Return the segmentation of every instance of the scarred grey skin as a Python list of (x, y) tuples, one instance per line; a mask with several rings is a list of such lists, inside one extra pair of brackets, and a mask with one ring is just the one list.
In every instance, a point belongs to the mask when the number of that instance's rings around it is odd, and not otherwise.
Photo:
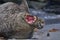
[(8, 39), (9, 38), (31, 38), (33, 36), (33, 32), (34, 28), (38, 28), (37, 24), (38, 26), (38, 22), (42, 21), (41, 20), (41, 19), (38, 18), (35, 23), (31, 25), (26, 22), (25, 19), (25, 14), (29, 13), (25, 11), (21, 11), (20, 7), (21, 8), (19, 5), (18, 5), (14, 3), (10, 2), (0, 5), (0, 37), (3, 37)]

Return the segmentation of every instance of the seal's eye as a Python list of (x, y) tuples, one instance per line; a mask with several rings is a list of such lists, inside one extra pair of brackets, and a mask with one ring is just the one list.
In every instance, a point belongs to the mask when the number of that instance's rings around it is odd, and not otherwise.
[(28, 24), (33, 24), (36, 20), (36, 16), (28, 15), (27, 16), (26, 14), (25, 19)]

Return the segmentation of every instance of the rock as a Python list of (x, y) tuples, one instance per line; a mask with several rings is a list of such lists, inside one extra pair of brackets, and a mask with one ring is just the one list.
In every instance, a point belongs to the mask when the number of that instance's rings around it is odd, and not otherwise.
[(37, 1), (44, 2), (49, 1), (47, 0), (39, 0)]
[(45, 2), (40, 2), (30, 1), (29, 3), (28, 1), (29, 7), (36, 9), (40, 9), (44, 8), (47, 3), (48, 2), (43, 3)]

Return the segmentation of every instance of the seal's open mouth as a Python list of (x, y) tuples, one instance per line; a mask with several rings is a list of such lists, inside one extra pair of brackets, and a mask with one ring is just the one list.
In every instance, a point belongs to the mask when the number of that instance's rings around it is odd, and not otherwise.
[(25, 19), (28, 24), (32, 24), (36, 21), (36, 17), (35, 16), (27, 15), (26, 14)]

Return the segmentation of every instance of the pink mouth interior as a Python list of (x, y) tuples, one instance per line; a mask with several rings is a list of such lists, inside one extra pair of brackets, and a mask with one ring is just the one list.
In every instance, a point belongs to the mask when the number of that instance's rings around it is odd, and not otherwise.
[(34, 20), (35, 22), (34, 18), (35, 20), (34, 16), (28, 15), (27, 14), (26, 19), (27, 23), (32, 24), (33, 24)]

